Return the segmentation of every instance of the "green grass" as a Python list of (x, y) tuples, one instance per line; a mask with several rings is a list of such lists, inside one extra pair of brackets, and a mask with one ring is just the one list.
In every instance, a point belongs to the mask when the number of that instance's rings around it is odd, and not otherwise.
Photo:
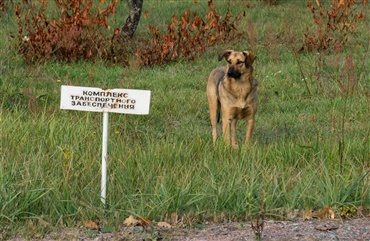
[[(98, 219), (109, 225), (120, 225), (129, 214), (147, 217), (160, 222), (173, 212), (201, 221), (212, 217), (216, 220), (222, 216), (244, 220), (250, 215), (259, 212), (263, 197), (269, 217), (285, 216), (296, 209), (320, 209), (330, 205), (337, 211), (341, 205), (363, 206), (367, 212), (370, 206), (370, 140), (370, 98), (370, 76), (366, 69), (370, 64), (368, 30), (369, 18), (359, 23), (342, 52), (320, 54), (300, 54), (298, 58), (310, 90), (309, 95), (292, 49), (301, 44), (304, 30), (312, 24), (312, 18), (303, 1), (282, 1), (278, 6), (268, 6), (261, 2), (253, 2), (252, 9), (245, 9), (247, 18), (254, 23), (257, 43), (253, 50), (258, 57), (255, 63), (255, 72), (259, 82), (259, 103), (253, 145), (236, 150), (226, 147), (220, 140), (213, 146), (205, 91), (207, 78), (212, 68), (225, 63), (216, 61), (218, 52), (223, 48), (250, 49), (247, 35), (237, 43), (216, 45), (194, 62), (179, 61), (163, 66), (147, 68), (107, 66), (103, 63), (76, 62), (67, 64), (53, 61), (28, 67), (13, 50), (10, 34), (15, 32), (15, 20), (10, 9), (1, 16), (0, 45), (0, 117), (0, 228), (11, 233), (28, 232), (20, 228), (29, 218), (39, 225), (42, 232), (47, 232), (54, 227), (75, 226), (84, 221)], [(100, 200), (102, 113), (59, 110), (61, 84), (101, 87), (143, 89), (152, 91), (150, 114), (145, 116), (110, 114), (107, 209), (103, 209)], [(166, 24), (174, 13), (180, 14), (190, 8), (199, 14), (207, 12), (207, 5), (202, 1), (197, 5), (190, 1), (148, 2), (143, 7), (150, 13), (140, 24), (137, 35), (145, 38), (147, 23), (158, 20), (158, 26)], [(346, 75), (340, 72), (349, 53), (353, 54), (357, 83), (353, 94), (346, 96), (340, 94), (338, 80), (348, 81)], [(275, 41), (279, 56), (274, 60), (269, 54), (266, 40), (268, 25), (278, 37)], [(242, 9), (245, 3), (216, 1), (216, 7), (225, 12), (229, 9)], [(119, 25), (126, 10), (123, 3), (113, 22)], [(239, 123), (238, 139), (241, 144), (244, 137), (244, 123)], [(306, 19), (306, 22), (291, 22), (299, 18)], [(241, 22), (242, 29), (247, 27), (247, 22)], [(31, 97), (25, 93), (25, 88), (31, 93)], [(32, 96), (37, 98), (33, 107)], [(318, 70), (323, 74), (318, 79)]]

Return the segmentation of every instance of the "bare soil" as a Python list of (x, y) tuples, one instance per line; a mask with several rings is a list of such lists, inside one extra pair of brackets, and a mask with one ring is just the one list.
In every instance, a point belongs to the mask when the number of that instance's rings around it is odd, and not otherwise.
[[(198, 228), (162, 228), (153, 223), (144, 227), (140, 226), (130, 227), (122, 227), (120, 231), (106, 232), (95, 230), (88, 230), (84, 228), (78, 229), (70, 229), (52, 233), (45, 236), (39, 237), (32, 239), (19, 236), (6, 239), (13, 241), (38, 240), (46, 241), (59, 240), (71, 240), (75, 241), (79, 240), (90, 241), (119, 240), (167, 240), (180, 241), (184, 240), (189, 241), (233, 241), (256, 240), (255, 235), (251, 227), (250, 223), (228, 222), (229, 223), (215, 224), (211, 223), (199, 226)], [(305, 221), (265, 221), (261, 240), (265, 241), (290, 240), (312, 241), (351, 240), (370, 240), (370, 218), (359, 218), (361, 219), (343, 220), (325, 220), (313, 219)]]

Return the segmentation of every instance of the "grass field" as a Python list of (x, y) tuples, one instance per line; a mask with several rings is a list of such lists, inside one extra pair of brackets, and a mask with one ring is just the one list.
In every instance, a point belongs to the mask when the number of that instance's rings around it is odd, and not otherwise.
[[(22, 232), (31, 236), (34, 230), (27, 230), (29, 220), (36, 224), (38, 232), (47, 232), (56, 227), (75, 226), (87, 220), (99, 220), (106, 225), (117, 226), (130, 215), (145, 217), (157, 221), (165, 220), (174, 212), (192, 223), (205, 220), (220, 221), (224, 218), (243, 220), (256, 213), (265, 212), (267, 218), (290, 218), (295, 211), (318, 210), (330, 205), (339, 218), (342, 207), (362, 207), (366, 214), (370, 207), (370, 86), (369, 7), (357, 6), (365, 15), (365, 19), (359, 22), (341, 51), (294, 54), (293, 47), (301, 48), (306, 29), (315, 27), (310, 11), (306, 7), (306, 1), (281, 1), (277, 6), (270, 6), (261, 1), (251, 1), (251, 8), (245, 8), (247, 1), (214, 1), (220, 13), (246, 11), (246, 16), (238, 28), (245, 31), (252, 21), (254, 28), (254, 44), (247, 33), (239, 42), (224, 43), (211, 47), (196, 61), (177, 60), (164, 66), (140, 67), (134, 64), (130, 67), (111, 66), (101, 62), (80, 61), (72, 63), (54, 61), (28, 66), (14, 50), (14, 43), (10, 35), (16, 33), (16, 21), (12, 7), (0, 15), (0, 47), (0, 191), (0, 231), (11, 233)], [(225, 48), (253, 51), (258, 57), (255, 63), (255, 74), (259, 82), (259, 107), (252, 145), (235, 150), (224, 145), (221, 139), (213, 146), (205, 91), (207, 78), (212, 69), (224, 63), (217, 60), (218, 53)], [(61, 85), (70, 85), (151, 90), (150, 115), (132, 115), (110, 114), (107, 207), (105, 211), (100, 201), (102, 113), (60, 110), (59, 106)], [(148, 22), (164, 27), (174, 13), (179, 15), (189, 9), (202, 16), (207, 12), (207, 1), (144, 1), (144, 11), (148, 11), (148, 16), (141, 21), (135, 38), (146, 38)], [(120, 27), (127, 13), (123, 0), (111, 24)], [(352, 94), (342, 94), (341, 87), (349, 82), (352, 74), (356, 81)], [(244, 122), (238, 125), (238, 137), (241, 144), (244, 137)], [(351, 57), (354, 68), (349, 67)], [(356, 213), (341, 214), (348, 217)]]

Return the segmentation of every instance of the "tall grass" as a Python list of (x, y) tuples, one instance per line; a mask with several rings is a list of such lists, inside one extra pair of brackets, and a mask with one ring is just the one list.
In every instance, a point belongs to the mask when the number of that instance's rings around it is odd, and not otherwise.
[[(310, 13), (306, 10), (304, 1), (282, 2), (276, 6), (253, 2), (252, 9), (245, 9), (247, 18), (254, 22), (256, 45), (253, 50), (258, 57), (255, 70), (259, 83), (259, 107), (253, 145), (232, 150), (219, 141), (213, 146), (205, 93), (206, 81), (211, 70), (218, 65), (217, 54), (222, 48), (249, 49), (248, 35), (238, 43), (228, 43), (212, 48), (195, 62), (178, 61), (165, 66), (150, 68), (107, 66), (103, 63), (78, 62), (69, 64), (51, 62), (28, 67), (14, 51), (9, 33), (14, 31), (14, 17), (9, 9), (1, 18), (1, 31), (0, 88), (0, 191), (0, 225), (4, 230), (30, 219), (44, 227), (75, 225), (82, 221), (99, 219), (107, 223), (118, 224), (130, 214), (147, 217), (160, 222), (173, 212), (199, 220), (210, 219), (218, 221), (224, 217), (245, 220), (250, 215), (259, 211), (261, 201), (264, 197), (268, 217), (285, 217), (294, 209), (320, 209), (330, 204), (336, 210), (342, 205), (361, 206), (368, 210), (370, 203), (370, 164), (370, 125), (369, 74), (360, 66), (369, 66), (367, 34), (369, 18), (360, 24), (342, 52), (322, 55), (323, 62), (317, 61), (318, 55), (304, 54), (298, 56), (302, 69), (298, 67), (292, 46), (301, 44), (303, 30), (309, 25)], [(110, 114), (108, 154), (108, 208), (104, 210), (100, 201), (101, 136), (102, 114), (96, 113), (59, 110), (60, 84), (121, 88), (147, 89), (152, 91), (150, 114), (145, 116)], [(148, 18), (143, 18), (137, 35), (145, 37), (145, 24), (156, 19), (150, 17), (160, 15), (159, 25), (170, 19), (177, 6), (203, 9), (204, 3), (181, 2), (160, 3), (147, 1), (144, 6), (149, 12)], [(343, 78), (337, 74), (342, 69), (348, 53), (352, 53), (356, 67), (355, 74), (362, 77), (353, 94), (343, 97), (336, 79)], [(271, 60), (266, 42), (266, 35), (274, 36), (278, 56)], [(216, 7), (223, 9), (243, 9), (243, 3), (216, 1)], [(239, 123), (238, 140), (244, 139), (244, 123)], [(308, 93), (300, 71), (305, 73), (312, 95)], [(302, 17), (308, 22), (286, 23)], [(247, 28), (248, 20), (241, 27)], [(318, 69), (322, 73), (318, 79)]]

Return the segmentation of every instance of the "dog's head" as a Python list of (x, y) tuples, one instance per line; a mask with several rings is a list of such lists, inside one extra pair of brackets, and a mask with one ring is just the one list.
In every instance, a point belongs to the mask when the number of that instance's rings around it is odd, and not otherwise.
[(255, 55), (248, 51), (239, 52), (231, 50), (225, 50), (220, 53), (219, 57), (219, 61), (221, 61), (224, 57), (227, 62), (226, 75), (230, 78), (238, 79), (239, 78), (244, 74), (250, 72), (250, 74), (253, 70), (252, 65), (256, 57)]

